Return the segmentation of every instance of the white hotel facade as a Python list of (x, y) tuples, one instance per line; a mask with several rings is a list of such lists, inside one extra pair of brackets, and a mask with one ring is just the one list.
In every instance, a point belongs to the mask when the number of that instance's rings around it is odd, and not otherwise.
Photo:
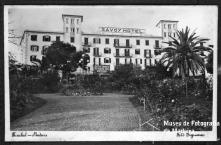
[(62, 41), (66, 43), (70, 43), (71, 45), (75, 46), (77, 51), (84, 51), (90, 56), (90, 60), (87, 66), (88, 66), (87, 72), (91, 73), (100, 68), (106, 69), (111, 71), (114, 70), (116, 65), (123, 64), (127, 64), (132, 63), (139, 66), (143, 69), (147, 66), (154, 65), (156, 61), (160, 56), (155, 56), (155, 50), (159, 49), (167, 45), (162, 42), (170, 40), (169, 35), (176, 36), (177, 25), (178, 21), (164, 20), (160, 20), (156, 25), (161, 31), (161, 36), (146, 35), (144, 29), (128, 28), (102, 27), (99, 28), (101, 32), (97, 33), (86, 33), (82, 31), (83, 16), (79, 15), (68, 15), (62, 14), (63, 26), (63, 32), (49, 32), (43, 31), (25, 30), (22, 37), (20, 44), (23, 50), (22, 58), (24, 64), (33, 64), (30, 62), (36, 58), (40, 59), (46, 54), (47, 47), (51, 45), (53, 41)]

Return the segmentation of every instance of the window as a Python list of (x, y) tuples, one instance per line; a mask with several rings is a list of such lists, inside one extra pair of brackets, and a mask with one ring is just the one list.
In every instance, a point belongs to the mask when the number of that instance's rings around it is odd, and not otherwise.
[(119, 49), (116, 49), (116, 56), (119, 56)]
[(176, 35), (177, 34), (173, 33), (174, 35), (172, 36), (176, 37)]
[(129, 49), (125, 49), (125, 56), (130, 56), (130, 50)]
[(104, 58), (104, 63), (111, 63), (111, 58)]
[(140, 49), (135, 49), (135, 54), (138, 55), (140, 54)]
[(145, 45), (149, 46), (147, 45), (149, 45), (149, 40), (145, 40)]
[(56, 41), (60, 41), (60, 36), (56, 36)]
[(164, 24), (164, 28), (166, 28), (166, 24)]
[(164, 32), (164, 37), (166, 37), (166, 32)]
[(119, 58), (116, 58), (116, 65), (119, 65)]
[(176, 28), (176, 24), (173, 24), (173, 28)]
[(88, 38), (86, 36), (84, 39), (84, 44), (88, 44)]
[(130, 57), (130, 64), (132, 64), (132, 59)]
[(144, 57), (151, 57), (151, 50), (146, 49), (145, 51), (144, 49)]
[(119, 39), (114, 39), (114, 46), (119, 46)]
[(43, 41), (49, 41), (47, 42), (51, 41), (51, 37), (49, 35), (45, 35), (44, 37), (43, 35)]
[(31, 40), (33, 41), (37, 41), (37, 35), (31, 35)]
[(96, 58), (93, 58), (93, 64), (96, 64)]
[(169, 31), (168, 36), (171, 36), (171, 33)]
[(71, 43), (74, 43), (75, 40), (74, 37), (71, 37), (70, 40)]
[(105, 40), (105, 44), (109, 44), (109, 38), (106, 38)]
[(129, 47), (130, 45), (130, 43), (129, 39), (126, 39), (126, 47)]
[(85, 53), (90, 53), (90, 47), (84, 47), (83, 50)]
[(159, 40), (155, 40), (155, 47), (158, 48), (159, 46)]
[(68, 24), (68, 18), (66, 18), (66, 24)]
[(75, 33), (79, 34), (79, 28), (77, 28), (77, 32)]
[(77, 24), (79, 24), (79, 19), (77, 19)]
[(39, 52), (39, 46), (35, 45), (31, 45), (31, 46), (30, 50), (33, 51), (37, 52), (38, 50)]
[(71, 24), (74, 24), (74, 19), (71, 19)]
[(125, 64), (127, 64), (127, 59), (125, 57)]
[(136, 60), (135, 58), (136, 66), (138, 63), (137, 58)]
[(104, 48), (104, 53), (106, 54), (110, 54), (111, 52), (111, 48)]
[(36, 55), (31, 55), (30, 57), (30, 61), (35, 61), (36, 59)]
[(136, 40), (136, 45), (140, 45), (140, 40)]
[(42, 55), (46, 55), (48, 47), (49, 46), (43, 46), (42, 49), (42, 53), (41, 51)]
[(99, 58), (99, 65), (101, 65), (101, 58)]
[(96, 47), (92, 50), (94, 50), (93, 54), (95, 55), (99, 55), (99, 49), (100, 48)]
[(100, 38), (94, 38), (93, 41), (94, 44), (100, 44), (101, 42)]
[(66, 27), (66, 34), (68, 31), (68, 27)]
[(140, 64), (142, 64), (142, 59), (140, 59)]
[(71, 28), (71, 32), (75, 33), (73, 32), (75, 32), (75, 28)]
[(168, 29), (171, 29), (171, 24), (168, 24)]

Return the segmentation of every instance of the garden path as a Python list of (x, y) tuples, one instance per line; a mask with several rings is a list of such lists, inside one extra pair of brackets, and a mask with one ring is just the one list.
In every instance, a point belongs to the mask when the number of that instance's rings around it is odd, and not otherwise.
[(69, 96), (65, 96), (61, 94), (39, 94), (35, 96), (48, 100), (46, 104), (40, 108), (37, 109), (31, 113), (24, 116), (18, 119), (11, 123), (11, 130), (15, 130), (30, 131), (34, 130), (39, 131), (92, 131), (127, 131), (138, 130), (139, 126), (139, 116), (136, 110), (133, 106), (129, 100), (130, 95), (114, 94), (110, 93), (106, 93), (102, 96), (87, 96), (79, 97)]

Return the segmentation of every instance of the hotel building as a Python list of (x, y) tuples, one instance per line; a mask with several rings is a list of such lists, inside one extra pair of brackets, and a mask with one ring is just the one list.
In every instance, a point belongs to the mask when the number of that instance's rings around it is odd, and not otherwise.
[(25, 30), (22, 37), (20, 45), (24, 50), (22, 56), (24, 64), (32, 64), (32, 60), (37, 59), (35, 58), (41, 59), (45, 54), (47, 50), (47, 47), (51, 45), (53, 41), (62, 41), (66, 43), (70, 43), (71, 45), (75, 46), (77, 51), (84, 51), (90, 56), (90, 60), (87, 66), (87, 73), (91, 73), (95, 71), (101, 72), (110, 71), (114, 70), (117, 65), (122, 64), (127, 64), (132, 63), (139, 66), (143, 69), (147, 66), (154, 65), (161, 55), (156, 56), (157, 50), (165, 46), (164, 41), (169, 41), (169, 35), (176, 36), (177, 25), (178, 21), (164, 20), (160, 20), (156, 25), (161, 31), (161, 35), (157, 36), (149, 35), (146, 34), (144, 29), (130, 28), (103, 27), (100, 27), (98, 33), (87, 33), (82, 31), (83, 16), (77, 15), (68, 15), (62, 14), (63, 26), (63, 32), (49, 32), (43, 31)]

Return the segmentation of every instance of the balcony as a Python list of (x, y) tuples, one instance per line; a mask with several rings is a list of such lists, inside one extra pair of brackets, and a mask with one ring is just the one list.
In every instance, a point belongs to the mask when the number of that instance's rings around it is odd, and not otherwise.
[(128, 58), (132, 57), (132, 54), (118, 54), (114, 53), (114, 56), (117, 57), (124, 57)]
[(124, 43), (114, 43), (113, 46), (117, 48), (132, 48), (132, 45), (131, 44), (127, 45)]
[(101, 54), (94, 53), (93, 56), (96, 57), (101, 57)]
[(156, 49), (161, 49), (163, 47), (160, 45), (154, 45), (153, 48)]
[(147, 55), (149, 54), (143, 56), (146, 58), (152, 58), (152, 55)]
[(82, 46), (91, 47), (92, 45), (93, 44), (89, 42), (87, 43), (83, 43)]

